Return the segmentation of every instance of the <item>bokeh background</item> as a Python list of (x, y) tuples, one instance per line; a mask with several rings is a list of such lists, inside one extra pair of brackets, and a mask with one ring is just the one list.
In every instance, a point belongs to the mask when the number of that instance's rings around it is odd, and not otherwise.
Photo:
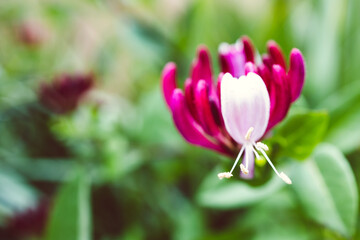
[[(175, 239), (179, 240), (196, 239), (277, 239), (360, 239), (358, 184), (360, 180), (360, 0), (225, 0), (221, 1), (201, 0), (84, 0), (80, 1), (62, 0), (1, 0), (0, 5), (0, 240), (27, 239), (69, 240), (76, 239)], [(273, 176), (270, 167), (259, 163), (257, 178), (251, 182), (236, 177), (226, 182), (217, 180), (217, 173), (229, 169), (233, 160), (186, 143), (176, 131), (160, 90), (160, 77), (163, 66), (171, 60), (178, 64), (178, 81), (183, 82), (189, 74), (189, 67), (199, 44), (206, 44), (211, 52), (215, 73), (219, 71), (217, 53), (220, 42), (234, 43), (241, 35), (249, 35), (261, 55), (266, 51), (266, 42), (271, 39), (277, 41), (287, 57), (293, 47), (300, 48), (306, 60), (306, 77), (303, 95), (292, 108), (286, 121), (274, 130), (274, 137), (267, 142), (272, 150), (272, 158), (280, 169), (286, 169), (294, 184), (287, 187)], [(76, 105), (61, 111), (54, 111), (41, 101), (41, 87), (67, 75), (89, 76), (94, 82)], [(51, 102), (51, 90), (44, 98)]]

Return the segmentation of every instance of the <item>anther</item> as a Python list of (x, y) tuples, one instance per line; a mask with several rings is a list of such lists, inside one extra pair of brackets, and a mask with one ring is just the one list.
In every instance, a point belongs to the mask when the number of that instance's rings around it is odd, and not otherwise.
[(243, 173), (247, 175), (248, 173), (249, 175), (249, 170), (242, 164), (240, 164), (240, 168)]
[(221, 180), (221, 179), (226, 178), (228, 179), (232, 177), (233, 175), (229, 172), (223, 172), (218, 174), (218, 178)]
[(266, 154), (264, 150), (261, 148), (259, 148), (259, 150), (263, 155), (268, 162), (275, 172), (284, 182), (288, 184), (292, 184), (292, 182), (288, 176), (284, 173), (282, 172), (280, 173), (278, 172), (273, 164)]
[(252, 127), (250, 127), (247, 132), (245, 136), (245, 140), (248, 140), (246, 141), (250, 140), (251, 135), (254, 130), (254, 128)]
[(291, 179), (284, 173), (282, 171), (279, 175), (282, 180), (286, 183), (288, 184), (292, 184), (292, 183)]
[(266, 151), (270, 150), (269, 149), (267, 145), (261, 142), (257, 142), (256, 145), (257, 148), (260, 148)]

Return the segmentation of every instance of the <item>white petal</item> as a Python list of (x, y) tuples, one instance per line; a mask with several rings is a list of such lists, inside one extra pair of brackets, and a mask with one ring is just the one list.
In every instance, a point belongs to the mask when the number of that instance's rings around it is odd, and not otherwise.
[(265, 85), (261, 77), (251, 71), (247, 76), (242, 76), (238, 79), (234, 78), (227, 72), (223, 77), (221, 83), (221, 107), (226, 129), (229, 133), (238, 143), (243, 144), (246, 142), (245, 136), (250, 128), (255, 128), (250, 137), (250, 141), (257, 141), (262, 137), (266, 129), (269, 120), (270, 102), (268, 93)]

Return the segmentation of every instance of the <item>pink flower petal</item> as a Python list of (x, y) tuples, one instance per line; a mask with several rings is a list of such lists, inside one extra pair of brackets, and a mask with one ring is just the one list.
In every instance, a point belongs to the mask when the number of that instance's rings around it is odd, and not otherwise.
[(164, 97), (167, 104), (170, 108), (173, 91), (177, 88), (176, 83), (176, 66), (174, 63), (170, 62), (171, 63), (166, 64), (163, 70), (161, 78), (162, 80), (162, 88)]
[(269, 93), (271, 92), (271, 88), (272, 82), (271, 74), (268, 68), (263, 64), (262, 64), (257, 67), (258, 72), (259, 76), (262, 78), (266, 86)]
[(219, 105), (219, 101), (214, 100), (214, 97), (212, 96), (209, 97), (209, 101), (211, 108), (212, 114), (214, 118), (215, 123), (220, 127), (223, 128), (224, 126), (223, 118), (222, 117), (221, 110)]
[(283, 54), (281, 49), (275, 41), (269, 41), (267, 45), (269, 55), (270, 55), (273, 64), (277, 64), (281, 66), (285, 71), (286, 69), (286, 62)]
[(224, 73), (220, 73), (218, 76), (218, 79), (216, 89), (217, 95), (219, 100), (220, 98), (221, 100), (221, 81), (224, 75)]
[(259, 140), (263, 135), (268, 124), (270, 107), (270, 99), (265, 85), (261, 77), (254, 73), (250, 72), (247, 76), (243, 76), (238, 79), (234, 78), (229, 74), (225, 74), (221, 83), (221, 108), (224, 120), (225, 126), (230, 135), (239, 143), (242, 144), (248, 142), (245, 137), (249, 129), (253, 126), (254, 130), (249, 140), (254, 141)]
[(195, 94), (195, 99), (197, 111), (199, 118), (201, 124), (206, 133), (207, 133), (212, 136), (216, 136), (219, 132), (219, 128), (215, 121), (209, 99), (209, 87), (206, 83), (205, 80), (200, 80), (197, 85), (196, 87)]
[(245, 58), (244, 48), (241, 42), (237, 42), (234, 44), (222, 43), (219, 47), (219, 53), (220, 63), (222, 68), (222, 72), (225, 73), (229, 73), (233, 76), (235, 77), (239, 77), (244, 74), (244, 68), (246, 60)]
[(202, 46), (198, 48), (198, 56), (196, 60), (194, 61), (191, 72), (191, 78), (194, 82), (195, 86), (196, 85), (198, 81), (202, 79), (205, 80), (210, 86), (212, 83), (212, 75), (211, 62), (210, 55), (208, 49), (204, 46)]
[(195, 121), (199, 122), (198, 114), (197, 111), (195, 103), (195, 92), (194, 94), (195, 88), (196, 85), (195, 85), (191, 78), (187, 78), (184, 84), (185, 96), (186, 103), (189, 110), (192, 116), (195, 120)]
[(245, 65), (245, 75), (246, 75), (250, 72), (252, 72), (257, 73), (255, 64), (251, 62), (247, 62)]
[(243, 44), (244, 51), (246, 58), (246, 62), (255, 62), (255, 58), (254, 49), (253, 45), (249, 37), (245, 36), (241, 38), (241, 40)]
[(292, 94), (291, 101), (294, 102), (300, 95), (304, 84), (305, 74), (305, 66), (304, 59), (301, 53), (298, 49), (294, 49), (291, 51), (290, 58), (290, 66), (288, 74), (288, 80), (290, 84), (291, 96)]
[(207, 138), (203, 130), (192, 117), (188, 109), (183, 92), (179, 89), (175, 89), (173, 93), (171, 106), (172, 110), (174, 123), (181, 134), (189, 143), (211, 149), (219, 152), (223, 154), (229, 154), (229, 152), (219, 145), (212, 142)]
[(229, 54), (219, 51), (219, 60), (221, 68), (221, 72), (224, 73), (229, 73), (233, 74), (234, 73), (233, 66), (231, 63), (231, 60)]
[(267, 54), (263, 54), (262, 56), (262, 60), (263, 64), (267, 67), (270, 72), (272, 68), (273, 63), (274, 64), (272, 59), (271, 56), (270, 56)]
[(267, 127), (267, 130), (271, 129), (275, 125), (285, 118), (289, 109), (291, 101), (291, 94), (288, 82), (286, 78), (286, 74), (283, 68), (279, 65), (273, 65), (272, 76), (273, 74), (272, 88), (270, 93), (270, 116), (269, 123)]

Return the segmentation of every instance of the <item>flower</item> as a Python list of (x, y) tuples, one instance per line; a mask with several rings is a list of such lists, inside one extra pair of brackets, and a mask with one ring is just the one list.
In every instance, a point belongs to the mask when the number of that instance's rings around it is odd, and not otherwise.
[[(234, 44), (221, 43), (219, 47), (219, 56), (221, 71), (217, 78), (217, 84), (214, 83), (215, 78), (212, 70), (210, 56), (206, 47), (202, 46), (198, 48), (198, 55), (192, 65), (190, 75), (184, 84), (184, 90), (179, 89), (176, 82), (176, 65), (171, 62), (166, 65), (162, 73), (162, 87), (165, 100), (172, 113), (175, 125), (184, 138), (192, 144), (214, 150), (222, 154), (233, 157), (238, 155), (235, 165), (245, 150), (245, 158), (242, 165), (242, 176), (249, 178), (253, 177), (254, 159), (252, 152), (257, 155), (256, 149), (262, 153), (279, 176), (285, 174), (278, 173), (264, 152), (267, 147), (261, 143), (254, 143), (260, 140), (275, 126), (285, 118), (291, 104), (299, 97), (304, 83), (305, 71), (303, 56), (298, 49), (292, 49), (290, 56), (290, 66), (287, 67), (284, 56), (279, 46), (273, 41), (268, 42), (268, 53), (262, 56), (261, 61), (255, 63), (255, 51), (249, 37), (243, 37)], [(232, 176), (231, 172), (219, 174), (219, 178)], [(221, 89), (225, 86), (226, 90)]]
[(267, 45), (268, 53), (263, 55), (259, 64), (255, 65), (254, 58), (254, 52), (250, 41), (246, 36), (241, 40), (232, 45), (226, 43), (222, 43), (219, 48), (219, 53), (221, 66), (224, 73), (228, 72), (235, 77), (239, 77), (250, 71), (257, 73), (263, 80), (266, 86), (270, 96), (270, 115), (269, 124), (267, 130), (268, 131), (285, 118), (291, 103), (295, 101), (300, 95), (304, 83), (305, 75), (305, 69), (303, 57), (301, 53), (298, 49), (292, 49), (290, 56), (290, 67), (287, 69), (285, 58), (279, 46), (273, 41), (269, 41)]
[(283, 173), (278, 172), (264, 151), (268, 149), (266, 145), (258, 141), (262, 138), (268, 126), (270, 114), (270, 99), (265, 85), (260, 76), (255, 73), (251, 72), (246, 75), (243, 75), (239, 78), (232, 77), (230, 73), (226, 73), (222, 79), (221, 84), (221, 108), (226, 129), (236, 142), (243, 145), (230, 172), (221, 173), (218, 175), (219, 179), (232, 177), (232, 172), (244, 151), (245, 155), (243, 162), (240, 166), (243, 177), (252, 177), (254, 165), (254, 153), (259, 158), (257, 150), (261, 152), (274, 170), (277, 175), (287, 183), (291, 185), (291, 180)]
[(58, 114), (65, 114), (75, 110), (79, 102), (86, 92), (91, 89), (94, 83), (94, 79), (92, 74), (72, 74), (74, 75), (66, 74), (61, 74), (63, 75), (56, 76), (51, 83), (42, 83), (39, 90), (38, 96), (40, 101), (45, 107), (54, 112)]

